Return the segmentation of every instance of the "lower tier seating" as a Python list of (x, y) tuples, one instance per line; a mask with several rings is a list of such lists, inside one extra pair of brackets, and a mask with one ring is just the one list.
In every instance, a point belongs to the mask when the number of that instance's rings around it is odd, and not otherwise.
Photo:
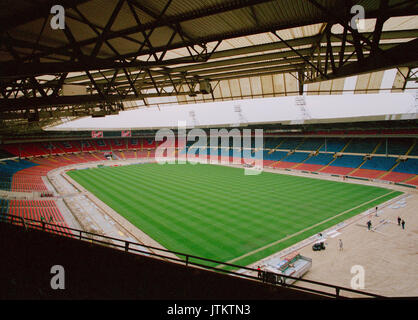
[(40, 220), (52, 224), (51, 228), (53, 233), (69, 234), (72, 232), (62, 227), (68, 227), (61, 213), (53, 200), (8, 200), (8, 209), (7, 213), (15, 216), (22, 217), (26, 219), (36, 220)]
[(351, 173), (350, 175), (354, 177), (359, 177), (366, 178), (375, 179), (381, 176), (387, 172), (385, 171), (380, 170), (364, 169), (360, 168)]

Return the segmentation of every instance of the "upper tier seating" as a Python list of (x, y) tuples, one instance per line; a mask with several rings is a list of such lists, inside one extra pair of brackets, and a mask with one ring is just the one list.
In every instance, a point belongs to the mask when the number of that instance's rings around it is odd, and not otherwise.
[(98, 140), (94, 140), (95, 148), (98, 150), (105, 151), (109, 151), (111, 149), (109, 144), (107, 143), (110, 143), (104, 140), (100, 139)]
[(368, 138), (353, 138), (349, 145), (347, 147), (344, 151), (346, 153), (360, 153), (369, 154), (373, 152), (373, 151), (381, 140), (382, 139)]
[(412, 156), (418, 156), (418, 141), (414, 146), (410, 153), (407, 155)]
[(3, 159), (12, 158), (16, 157), (15, 155), (5, 150), (1, 149), (0, 150), (0, 160)]
[(146, 139), (141, 139), (142, 143), (142, 147), (145, 148), (155, 149), (156, 147), (156, 143), (154, 139), (152, 138), (144, 138)]
[(108, 141), (108, 142), (113, 150), (119, 150), (126, 149), (126, 145), (125, 141), (124, 141), (120, 139), (112, 139)]
[(132, 139), (128, 139), (128, 148), (131, 149), (139, 149), (141, 148), (141, 144), (139, 139), (135, 138), (130, 138)]
[(83, 140), (78, 143), (78, 148), (83, 151), (96, 151), (96, 149), (91, 141)]
[(58, 142), (57, 145), (62, 150), (66, 153), (75, 152), (79, 152), (81, 151), (76, 144), (73, 143), (68, 141), (64, 141), (62, 142)]
[(297, 138), (287, 138), (279, 145), (277, 149), (290, 150), (294, 150), (301, 144), (304, 139), (296, 137)]
[(265, 140), (264, 147), (266, 149), (272, 149), (276, 148), (279, 144), (285, 140), (284, 138), (268, 137), (267, 137), (263, 140)]
[(376, 151), (375, 154), (401, 155), (405, 155), (412, 145), (413, 145), (414, 139), (408, 138), (388, 138), (387, 141), (387, 145), (386, 142), (386, 138), (385, 140), (384, 138), (382, 143)]
[(326, 138), (323, 145), (322, 146), (319, 151), (328, 152), (340, 152), (349, 141), (349, 139), (341, 138)]
[(321, 138), (308, 138), (304, 140), (302, 144), (297, 147), (297, 150), (302, 150), (315, 151), (319, 149), (325, 142), (325, 139)]

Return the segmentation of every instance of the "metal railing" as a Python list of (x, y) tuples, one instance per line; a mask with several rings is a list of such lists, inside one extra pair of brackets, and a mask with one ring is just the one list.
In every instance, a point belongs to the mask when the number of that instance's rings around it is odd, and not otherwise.
[[(354, 293), (366, 298), (387, 298), (380, 295), (316, 281), (271, 272), (261, 271), (247, 267), (192, 255), (137, 243), (131, 241), (125, 240), (59, 225), (43, 221), (30, 219), (14, 215), (0, 213), (0, 222), (7, 223), (23, 227), (27, 230), (32, 229), (40, 230), (63, 236), (85, 241), (100, 245), (108, 246), (128, 252), (162, 259), (182, 264), (188, 266), (193, 266), (234, 276), (299, 290), (333, 298), (348, 298), (340, 294), (343, 292), (349, 292)], [(294, 283), (301, 282), (322, 288), (322, 290), (301, 286)], [(243, 270), (251, 272), (257, 275), (245, 274), (235, 270)], [(286, 283), (286, 279), (296, 280), (292, 284)], [(231, 268), (232, 270), (222, 268), (219, 266), (225, 266)], [(324, 288), (328, 288), (330, 292), (324, 291)]]

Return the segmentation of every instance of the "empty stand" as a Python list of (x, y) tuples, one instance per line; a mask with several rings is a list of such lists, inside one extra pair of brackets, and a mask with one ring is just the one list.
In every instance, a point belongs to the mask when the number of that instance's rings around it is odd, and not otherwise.
[(344, 155), (340, 157), (339, 157), (329, 165), (332, 166), (337, 167), (356, 168), (364, 161), (362, 156), (348, 155)]
[(418, 172), (418, 159), (409, 159), (405, 161), (400, 161), (400, 162), (393, 170), (393, 172), (407, 173), (412, 174), (417, 174)]
[[(342, 138), (334, 137), (330, 138), (314, 137), (281, 137), (267, 136), (264, 143), (263, 162), (265, 166), (281, 169), (289, 169), (349, 176), (371, 179), (380, 179), (392, 182), (403, 182), (410, 181), (415, 182), (414, 178), (418, 171), (418, 159), (413, 158), (418, 149), (415, 139), (411, 138)], [(117, 159), (153, 159), (155, 155), (155, 149), (157, 145), (152, 138), (132, 138), (122, 139), (93, 139), (79, 141), (75, 140), (70, 141), (8, 144), (2, 146), (7, 156), (26, 156), (32, 160), (14, 160), (0, 161), (0, 188), (8, 190), (25, 192), (36, 191), (45, 192), (47, 188), (42, 179), (50, 170), (67, 165), (99, 161), (105, 161), (104, 153), (111, 150)], [(214, 160), (231, 161), (236, 160), (233, 149), (227, 150), (228, 155), (221, 157), (221, 149), (218, 149), (218, 156), (211, 156), (207, 154), (208, 159)], [(169, 152), (169, 156), (185, 157), (188, 148), (195, 141), (189, 141), (187, 147), (181, 150), (177, 150), (173, 147)], [(365, 154), (373, 154), (371, 159), (365, 160)], [(410, 157), (406, 160), (398, 160), (399, 156)], [(229, 147), (233, 147), (233, 139), (229, 138)], [(338, 152), (343, 155), (335, 158), (334, 152)], [(250, 156), (254, 158), (254, 148)], [(243, 156), (240, 149), (239, 158)], [(297, 150), (290, 154), (289, 150)], [(317, 154), (311, 155), (314, 150)], [(359, 153), (356, 155), (346, 153)], [(390, 156), (377, 156), (386, 154)]]
[(309, 153), (300, 152), (296, 152), (292, 154), (282, 159), (284, 160), (281, 161), (289, 162), (300, 163), (304, 161), (309, 157)]
[(314, 151), (318, 150), (324, 143), (325, 145), (325, 139), (323, 138), (306, 138), (297, 148), (297, 150), (301, 150)]
[(346, 146), (349, 141), (349, 139), (341, 138), (326, 138), (325, 140), (324, 138), (324, 143), (322, 146), (319, 151), (326, 152), (341, 152), (345, 146)]
[(354, 153), (371, 154), (373, 151), (381, 141), (381, 139), (367, 138), (354, 138), (347, 147), (344, 151), (344, 152), (349, 153)]
[(305, 138), (286, 138), (280, 145), (277, 149), (290, 150), (294, 150), (301, 144), (304, 139)]
[(15, 216), (33, 220), (42, 220), (49, 223), (53, 224), (52, 228), (52, 232), (65, 234), (66, 233), (71, 233), (71, 231), (61, 227), (68, 227), (58, 208), (53, 200), (8, 200), (8, 214)]
[(412, 146), (414, 142), (414, 139), (408, 138), (386, 138), (382, 143), (376, 151), (375, 154), (401, 155), (405, 155)]

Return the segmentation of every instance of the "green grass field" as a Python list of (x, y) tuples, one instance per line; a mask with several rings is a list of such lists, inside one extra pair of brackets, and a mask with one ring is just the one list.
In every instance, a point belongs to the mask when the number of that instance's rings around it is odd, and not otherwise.
[(246, 176), (243, 169), (213, 165), (193, 164), (164, 165), (154, 164), (145, 164), (72, 171), (68, 175), (152, 238), (168, 249), (225, 262), (230, 261), (239, 265), (247, 265), (276, 252), (364, 211), (401, 194), (390, 189), (264, 172), (260, 175)]

